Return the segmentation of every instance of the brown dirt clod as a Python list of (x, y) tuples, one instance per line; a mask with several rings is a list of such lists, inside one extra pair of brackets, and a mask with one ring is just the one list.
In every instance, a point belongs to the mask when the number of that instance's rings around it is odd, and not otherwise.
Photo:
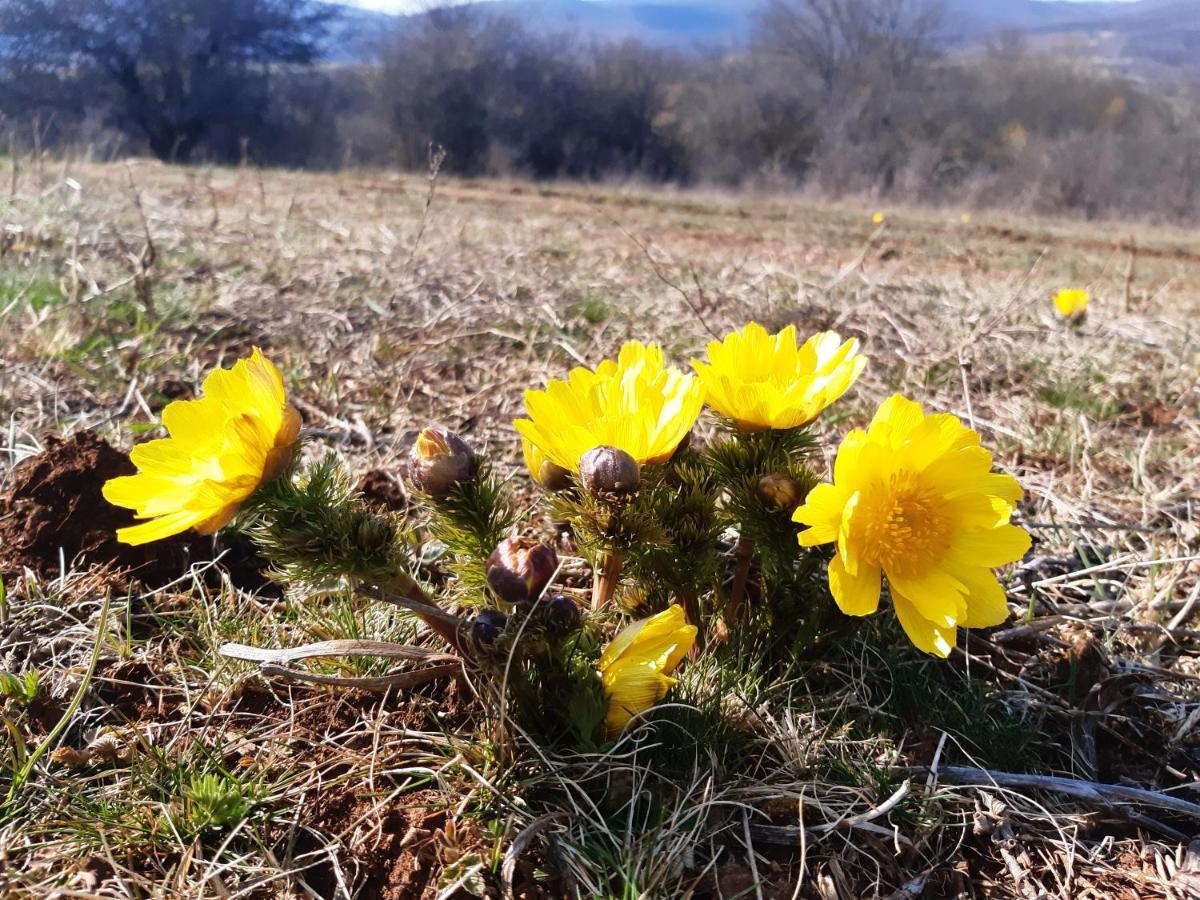
[(100, 491), (108, 479), (137, 472), (129, 457), (90, 431), (81, 431), (67, 438), (47, 437), (43, 452), (19, 464), (11, 474), (9, 487), (0, 497), (0, 573), (15, 574), (27, 567), (44, 578), (60, 575), (61, 559), (68, 565), (106, 565), (149, 586), (164, 585), (185, 572), (190, 563), (211, 556), (211, 539), (187, 534), (138, 547), (118, 543), (116, 529), (135, 523), (133, 512), (109, 504)]
[(398, 480), (382, 469), (372, 469), (363, 474), (355, 486), (355, 491), (361, 494), (366, 502), (374, 508), (387, 511), (402, 512), (407, 506), (404, 490)]

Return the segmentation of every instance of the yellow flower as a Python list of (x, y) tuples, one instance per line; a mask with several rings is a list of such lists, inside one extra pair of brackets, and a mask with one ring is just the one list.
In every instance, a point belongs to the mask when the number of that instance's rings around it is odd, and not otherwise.
[(673, 604), (666, 610), (652, 617), (635, 622), (623, 629), (604, 650), (598, 665), (601, 682), (609, 703), (605, 721), (608, 734), (619, 733), (633, 717), (645, 711), (662, 699), (676, 680), (669, 676), (691, 649), (697, 633), (696, 627), (686, 623), (683, 608)]
[(962, 224), (970, 224), (971, 220), (971, 215), (965, 212), (960, 215), (960, 220)]
[(1090, 294), (1086, 289), (1071, 288), (1058, 291), (1053, 298), (1053, 302), (1058, 315), (1067, 320), (1082, 318), (1086, 312), (1090, 301)]
[(209, 535), (230, 522), (246, 499), (264, 482), (279, 477), (288, 462), (301, 425), (298, 413), (286, 403), (283, 381), (279, 370), (255, 348), (250, 358), (237, 361), (231, 369), (213, 371), (204, 381), (202, 399), (172, 402), (163, 410), (163, 424), (171, 437), (135, 446), (130, 457), (140, 471), (137, 475), (115, 478), (104, 484), (103, 496), (114, 505), (134, 509), (138, 517), (149, 521), (118, 530), (118, 540), (130, 544), (143, 544), (192, 529)]
[(926, 416), (919, 404), (896, 394), (882, 404), (867, 430), (850, 431), (840, 446), (835, 461), (833, 483), (816, 486), (792, 518), (809, 527), (798, 536), (803, 547), (836, 542), (836, 553), (829, 565), (829, 585), (842, 612), (862, 617), (877, 610), (882, 576), (886, 574), (896, 614), (914, 645), (926, 652), (945, 658), (955, 643), (957, 626), (984, 627), (1000, 624), (1008, 615), (1005, 592), (989, 569), (1020, 559), (1031, 545), (1028, 533), (1008, 521), (1023, 492), (1012, 476), (991, 473), (992, 455), (980, 446), (979, 436), (950, 414)]
[(617, 446), (641, 464), (662, 462), (669, 458), (691, 429), (703, 405), (703, 388), (695, 378), (665, 364), (660, 346), (631, 341), (623, 346), (616, 361), (606, 359), (594, 371), (581, 367), (572, 370), (566, 381), (552, 380), (546, 389), (525, 391), (525, 402), (530, 418), (515, 420), (514, 425), (524, 438), (553, 463), (577, 473), (582, 455), (599, 446)]
[(875, 225), (882, 224), (885, 220), (885, 216), (883, 212), (875, 212), (872, 217), (872, 221)]
[(752, 321), (744, 328), (708, 345), (709, 364), (693, 359), (693, 364), (706, 391), (708, 405), (733, 420), (742, 431), (798, 428), (815, 420), (820, 412), (844, 394), (866, 365), (866, 358), (858, 355), (858, 342), (854, 339), (843, 342), (835, 332), (818, 333), (798, 347), (794, 325), (772, 335)]

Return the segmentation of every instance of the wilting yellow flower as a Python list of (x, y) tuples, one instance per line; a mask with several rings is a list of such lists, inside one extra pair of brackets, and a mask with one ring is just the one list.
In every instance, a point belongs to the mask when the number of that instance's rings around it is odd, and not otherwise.
[(250, 358), (237, 361), (230, 370), (218, 369), (205, 378), (201, 399), (173, 402), (163, 410), (163, 424), (171, 437), (135, 446), (130, 457), (139, 470), (137, 475), (115, 478), (104, 484), (103, 495), (112, 504), (136, 510), (137, 517), (150, 520), (118, 531), (118, 540), (130, 544), (142, 544), (193, 529), (209, 535), (230, 522), (246, 499), (264, 482), (279, 477), (288, 462), (300, 428), (299, 414), (286, 403), (283, 381), (279, 370), (255, 348)]
[(697, 632), (696, 627), (686, 623), (683, 609), (678, 605), (673, 605), (663, 612), (631, 624), (621, 631), (605, 649), (598, 664), (601, 682), (609, 703), (604, 724), (609, 735), (617, 733), (635, 716), (645, 711), (662, 699), (676, 680), (669, 676), (692, 648)]
[(980, 446), (979, 435), (950, 414), (926, 416), (919, 404), (895, 394), (881, 405), (868, 429), (849, 432), (837, 452), (833, 483), (816, 486), (792, 518), (810, 527), (798, 536), (803, 547), (836, 542), (838, 550), (829, 565), (829, 584), (834, 598), (845, 614), (863, 616), (877, 610), (882, 575), (886, 575), (898, 619), (913, 643), (923, 651), (945, 658), (955, 643), (957, 626), (984, 627), (998, 624), (1008, 617), (1005, 592), (989, 569), (1020, 559), (1031, 545), (1028, 533), (1008, 521), (1023, 492), (1013, 477), (992, 472), (992, 454)]
[(875, 212), (872, 217), (872, 221), (875, 225), (882, 224), (885, 220), (885, 216), (883, 212)]
[(1086, 313), (1090, 300), (1090, 293), (1084, 289), (1072, 288), (1058, 291), (1053, 298), (1053, 302), (1058, 315), (1067, 320), (1080, 318)]
[(613, 446), (626, 452), (640, 464), (661, 462), (669, 458), (690, 431), (703, 405), (703, 388), (693, 375), (686, 375), (674, 366), (665, 366), (660, 346), (631, 341), (622, 347), (617, 360), (604, 360), (594, 371), (579, 367), (571, 371), (567, 380), (552, 380), (546, 389), (525, 391), (525, 402), (530, 418), (515, 420), (514, 427), (549, 460), (570, 471), (578, 472), (581, 456), (599, 446)]
[(795, 326), (789, 326), (773, 336), (757, 323), (752, 322), (744, 328), (708, 345), (709, 364), (693, 359), (693, 364), (706, 391), (708, 405), (733, 420), (742, 431), (796, 428), (810, 423), (828, 406), (844, 394), (866, 365), (866, 358), (858, 355), (858, 341), (853, 339), (843, 342), (835, 332), (818, 333), (798, 347)]

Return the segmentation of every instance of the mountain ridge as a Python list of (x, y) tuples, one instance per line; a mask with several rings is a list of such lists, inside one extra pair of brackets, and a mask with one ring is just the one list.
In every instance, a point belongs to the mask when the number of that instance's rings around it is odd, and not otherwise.
[[(1134, 69), (1141, 65), (1200, 67), (1200, 0), (1141, 0), (1137, 2), (1044, 0), (947, 0), (942, 32), (947, 46), (972, 45), (1005, 31), (1022, 31), (1040, 43), (1083, 38), (1097, 56), (1108, 61), (1123, 61)], [(468, 4), (498, 15), (510, 16), (541, 33), (574, 32), (601, 40), (637, 39), (649, 45), (679, 49), (700, 47), (729, 48), (746, 44), (753, 32), (755, 3), (736, 0), (493, 0)], [(342, 6), (347, 14), (327, 43), (333, 58), (354, 58), (385, 28), (415, 21), (427, 13), (391, 15)]]

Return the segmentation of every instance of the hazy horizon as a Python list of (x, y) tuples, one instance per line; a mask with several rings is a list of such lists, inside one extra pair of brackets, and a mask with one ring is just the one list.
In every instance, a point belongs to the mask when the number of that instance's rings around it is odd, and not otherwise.
[[(441, 4), (432, 2), (428, 0), (328, 0), (328, 2), (337, 2), (365, 9), (391, 13), (408, 13), (420, 11)], [(686, 0), (653, 0), (659, 4), (669, 4), (686, 2)], [(1110, 2), (1137, 3), (1144, 0), (1106, 0)], [(585, 2), (605, 3), (613, 0), (585, 0)], [(1064, 2), (1089, 2), (1089, 0), (1064, 0)], [(1055, 0), (1035, 0), (1035, 2), (1055, 2)], [(492, 2), (492, 0), (482, 0), (482, 2)], [(471, 0), (462, 0), (462, 2), (471, 2)]]

